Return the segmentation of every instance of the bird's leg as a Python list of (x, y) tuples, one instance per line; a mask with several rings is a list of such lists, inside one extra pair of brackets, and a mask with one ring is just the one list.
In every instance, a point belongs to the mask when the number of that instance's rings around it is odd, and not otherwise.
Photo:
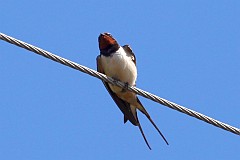
[(127, 81), (126, 83), (123, 83), (125, 84), (123, 89), (122, 87), (122, 92), (126, 92), (127, 91), (129, 87), (129, 83)]
[[(122, 92), (126, 92), (127, 91), (129, 87), (129, 83), (127, 81), (126, 83), (125, 81), (124, 86), (121, 91)], [(122, 82), (120, 80), (114, 77), (112, 77), (114, 83), (117, 83), (118, 81)]]
[(114, 83), (117, 83), (117, 81), (120, 81), (116, 78), (112, 77)]

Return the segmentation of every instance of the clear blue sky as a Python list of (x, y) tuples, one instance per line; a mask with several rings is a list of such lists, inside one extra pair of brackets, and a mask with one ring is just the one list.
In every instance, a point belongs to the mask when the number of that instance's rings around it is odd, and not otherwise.
[[(239, 128), (240, 124), (240, 32), (240, 1), (234, 0), (203, 1), (177, 0), (164, 1), (160, 0), (140, 2), (123, 0), (119, 1), (97, 1), (89, 0), (51, 1), (10, 0), (1, 2), (0, 27), (0, 32), (4, 33), (96, 70), (96, 63), (95, 58), (99, 54), (97, 38), (100, 32), (110, 32), (118, 40), (121, 45), (130, 44), (137, 58), (138, 74), (137, 86), (164, 98)], [(199, 159), (240, 159), (240, 137), (196, 119), (141, 97), (141, 101), (168, 140), (171, 145), (167, 146), (147, 119), (139, 113), (139, 117), (146, 135), (153, 150), (149, 151), (138, 129), (129, 123), (123, 125), (123, 115), (108, 94), (100, 80), (57, 63), (5, 42), (0, 41), (0, 136), (0, 160), (38, 160), (121, 159), (162, 159), (182, 159), (186, 160)]]

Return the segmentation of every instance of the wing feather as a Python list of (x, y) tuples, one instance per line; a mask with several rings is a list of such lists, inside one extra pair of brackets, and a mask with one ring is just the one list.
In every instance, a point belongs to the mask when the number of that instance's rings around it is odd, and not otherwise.
[(129, 45), (125, 45), (123, 46), (122, 46), (125, 51), (126, 52), (131, 55), (132, 60), (135, 64), (136, 66), (136, 59), (135, 55), (132, 50), (130, 46)]

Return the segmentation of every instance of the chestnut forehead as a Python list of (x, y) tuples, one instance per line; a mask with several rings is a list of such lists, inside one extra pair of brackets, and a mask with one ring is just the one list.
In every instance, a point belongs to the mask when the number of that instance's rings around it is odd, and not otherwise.
[(98, 46), (102, 49), (106, 48), (107, 46), (116, 44), (117, 43), (115, 39), (110, 35), (106, 34), (101, 34), (99, 37), (99, 45), (101, 46)]

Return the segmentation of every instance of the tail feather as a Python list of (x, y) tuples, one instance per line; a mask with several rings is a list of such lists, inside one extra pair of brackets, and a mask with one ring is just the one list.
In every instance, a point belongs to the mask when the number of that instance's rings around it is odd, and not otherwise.
[(169, 145), (168, 141), (166, 139), (159, 129), (150, 117), (147, 116), (147, 117), (152, 124), (161, 136), (166, 143), (168, 145)]
[(166, 143), (168, 145), (169, 145), (168, 141), (166, 139), (157, 126), (153, 121), (148, 113), (141, 103), (137, 97), (137, 100), (141, 107), (138, 107), (138, 108), (148, 119), (152, 124), (154, 127), (158, 132)]
[(136, 119), (137, 123), (137, 125), (143, 137), (145, 142), (150, 150), (151, 150), (151, 148), (149, 144), (143, 131), (140, 123), (138, 119), (136, 107), (132, 105), (130, 105), (130, 107), (135, 119)]
[(138, 126), (141, 133), (143, 137), (145, 142), (150, 150), (151, 150), (151, 148), (146, 138), (141, 126), (139, 122), (138, 125)]

